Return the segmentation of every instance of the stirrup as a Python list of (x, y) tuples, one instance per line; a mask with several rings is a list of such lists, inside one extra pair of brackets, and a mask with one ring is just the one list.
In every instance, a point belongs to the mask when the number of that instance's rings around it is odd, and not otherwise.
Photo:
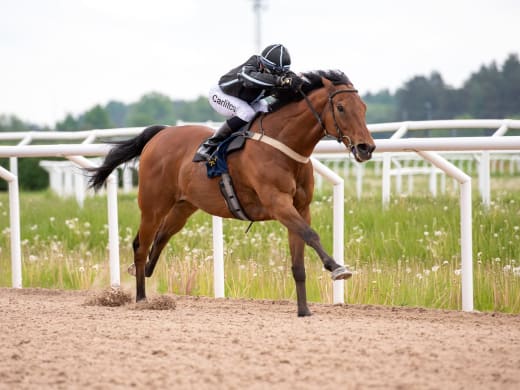
[(195, 162), (209, 161), (210, 158), (214, 151), (216, 146), (218, 146), (218, 143), (214, 144), (210, 144), (207, 139), (203, 144), (200, 145), (194, 156), (192, 161)]
[(204, 152), (200, 151), (197, 151), (194, 156), (192, 162), (200, 162), (207, 161), (210, 159), (211, 155), (211, 153)]

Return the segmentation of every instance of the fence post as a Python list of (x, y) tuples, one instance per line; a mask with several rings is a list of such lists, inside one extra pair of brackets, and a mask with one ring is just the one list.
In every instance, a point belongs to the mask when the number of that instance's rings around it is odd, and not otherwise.
[(22, 278), (21, 255), (20, 232), (19, 192), (18, 181), (18, 177), (6, 169), (0, 166), (0, 176), (8, 182), (9, 198), (10, 224), (11, 257), (12, 287), (15, 288), (22, 288)]
[(119, 247), (118, 211), (117, 200), (117, 180), (115, 175), (111, 174), (107, 179), (106, 183), (107, 189), (107, 204), (108, 214), (109, 236), (109, 255), (110, 277), (112, 287), (120, 287), (120, 270)]
[(482, 202), (485, 207), (489, 208), (490, 204), (490, 151), (482, 151), (478, 164), (478, 170), (479, 188)]
[(472, 236), (472, 207), (471, 178), (455, 166), (434, 152), (422, 151), (417, 151), (418, 154), (457, 180), (460, 184), (461, 191), (460, 198), (460, 215), (461, 237), (461, 263), (462, 285), (461, 289), (462, 301), (462, 311), (473, 311), (473, 281)]
[[(344, 191), (344, 181), (341, 177), (315, 158), (311, 157), (311, 160), (314, 171), (323, 176), (333, 184), (333, 257), (336, 262), (341, 265), (344, 265)], [(344, 280), (333, 281), (333, 303), (336, 304), (344, 303)]]
[[(344, 182), (342, 181), (333, 185), (333, 257), (339, 265), (344, 265)], [(344, 280), (338, 280), (333, 282), (333, 304), (344, 303)]]
[(214, 296), (217, 298), (225, 298), (224, 268), (223, 245), (223, 222), (221, 217), (213, 216), (212, 220), (213, 224), (213, 252), (214, 274)]
[(382, 198), (383, 208), (387, 208), (390, 201), (390, 196), (391, 188), (390, 190), (391, 182), (390, 172), (391, 168), (391, 154), (386, 151), (383, 155), (382, 183)]

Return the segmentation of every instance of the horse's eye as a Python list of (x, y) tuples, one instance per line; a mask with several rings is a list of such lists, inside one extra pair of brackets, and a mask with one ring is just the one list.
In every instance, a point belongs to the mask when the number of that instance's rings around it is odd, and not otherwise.
[(344, 112), (344, 107), (341, 105), (337, 105), (337, 108), (338, 112)]

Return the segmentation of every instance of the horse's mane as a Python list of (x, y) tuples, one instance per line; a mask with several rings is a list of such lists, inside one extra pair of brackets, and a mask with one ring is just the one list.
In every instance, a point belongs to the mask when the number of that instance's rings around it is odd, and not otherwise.
[(349, 79), (342, 71), (338, 70), (319, 70), (302, 73), (300, 76), (307, 82), (302, 85), (302, 90), (307, 93), (315, 89), (323, 87), (322, 77), (331, 81), (334, 85), (345, 84), (349, 84), (351, 83)]
[[(300, 76), (304, 81), (302, 86), (302, 90), (306, 95), (314, 90), (324, 87), (322, 77), (330, 81), (335, 85), (344, 84), (351, 84), (351, 82), (347, 76), (340, 70), (318, 70), (301, 73)], [(277, 101), (271, 106), (272, 112), (292, 102), (295, 102), (303, 99), (303, 96), (298, 92), (288, 89), (280, 89), (276, 95)]]

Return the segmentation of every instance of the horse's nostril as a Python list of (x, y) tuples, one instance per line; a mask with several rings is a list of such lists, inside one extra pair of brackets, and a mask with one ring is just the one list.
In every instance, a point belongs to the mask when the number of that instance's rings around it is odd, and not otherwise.
[(356, 147), (359, 152), (363, 154), (367, 155), (373, 152), (375, 148), (375, 146), (373, 145), (362, 143), (363, 144), (358, 144)]

